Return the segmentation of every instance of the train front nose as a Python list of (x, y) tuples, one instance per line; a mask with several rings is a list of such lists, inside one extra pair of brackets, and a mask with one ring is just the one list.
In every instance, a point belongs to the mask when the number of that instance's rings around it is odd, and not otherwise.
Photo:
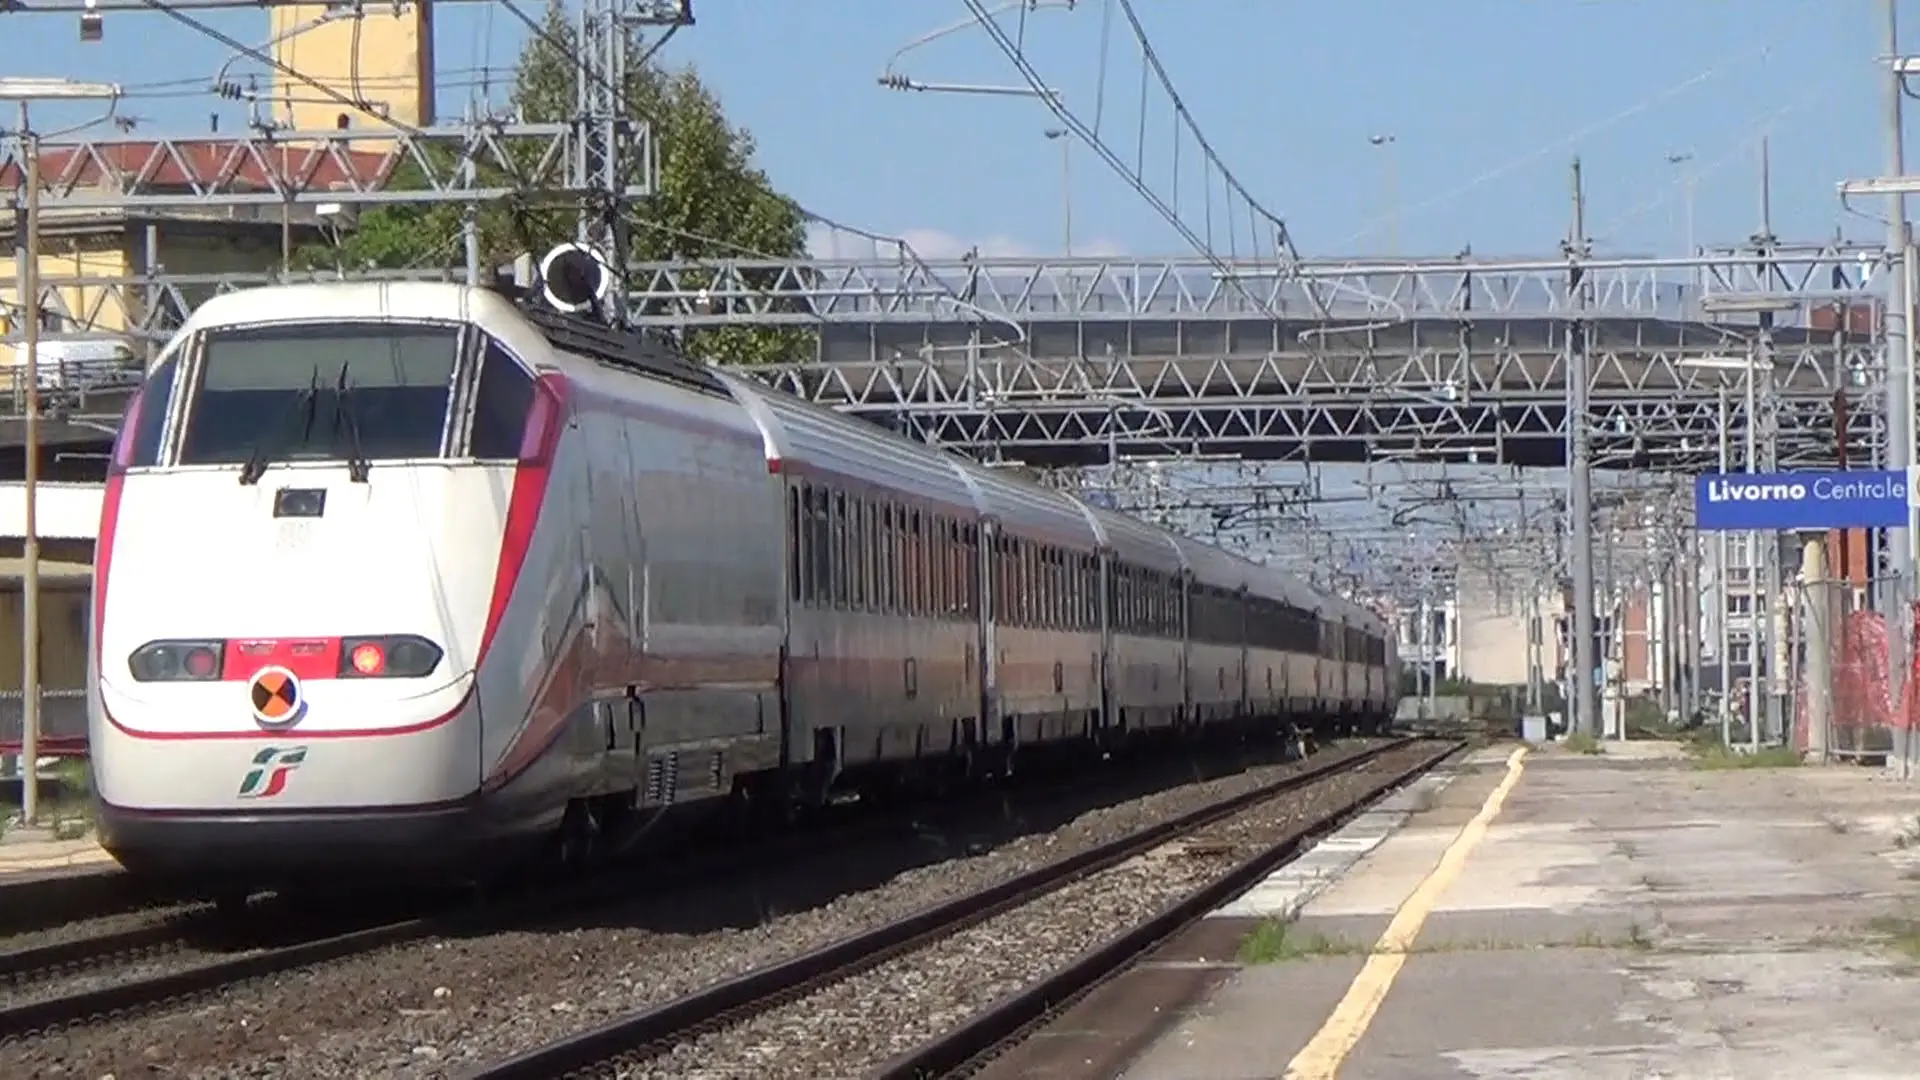
[[(441, 479), (376, 469), (367, 483), (352, 482), (341, 468), (302, 468), (249, 487), (230, 472), (128, 478), (122, 520), (141, 521), (141, 535), (117, 544), (98, 628), (92, 737), (103, 844), (129, 867), (185, 876), (391, 875), (465, 857), (466, 820), (482, 774), (472, 655), (487, 602), (484, 589), (448, 589), (442, 549)], [(280, 489), (326, 492), (322, 517), (275, 517)], [(198, 503), (210, 509), (188, 515), (177, 508)]]
[(133, 649), (127, 679), (96, 682), (92, 733), (102, 842), (130, 868), (182, 874), (267, 878), (283, 872), (385, 874), (416, 869), (442, 856), (454, 861), (478, 780), (479, 744), (471, 674), (449, 671), (444, 651), (424, 635), (383, 635), (165, 639)]

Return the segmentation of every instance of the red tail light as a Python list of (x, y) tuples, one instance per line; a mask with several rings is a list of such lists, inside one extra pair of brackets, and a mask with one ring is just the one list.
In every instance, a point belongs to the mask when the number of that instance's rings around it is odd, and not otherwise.
[(384, 650), (377, 642), (363, 642), (354, 648), (349, 657), (350, 664), (355, 673), (364, 676), (379, 676), (386, 668), (386, 659)]
[(343, 678), (417, 678), (430, 674), (437, 666), (443, 655), (441, 648), (423, 638), (412, 635), (350, 637), (343, 640), (339, 675)]

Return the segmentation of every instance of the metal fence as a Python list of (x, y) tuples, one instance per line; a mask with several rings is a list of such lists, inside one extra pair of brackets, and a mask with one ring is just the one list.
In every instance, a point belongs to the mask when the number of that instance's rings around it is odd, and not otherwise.
[[(1791, 650), (1787, 658), (1794, 677), (1793, 746), (1817, 757), (1880, 763), (1902, 746), (1920, 711), (1920, 664), (1910, 663), (1905, 690), (1897, 702), (1890, 692), (1887, 619), (1869, 606), (1876, 588), (1843, 581), (1820, 581), (1793, 585), (1793, 604), (1784, 638)], [(1920, 627), (1920, 607), (1913, 614)]]
[[(44, 756), (84, 756), (87, 751), (86, 695), (84, 689), (51, 689), (41, 691), (39, 752)], [(20, 690), (0, 691), (0, 754), (15, 754), (20, 751), (23, 732), (24, 698)]]
[[(69, 360), (43, 360), (37, 367), (40, 406), (43, 412), (57, 412), (61, 410), (83, 411), (98, 396), (116, 402), (139, 383), (142, 376), (142, 364), (136, 359), (73, 359)], [(0, 367), (0, 409), (8, 415), (19, 415), (25, 410), (28, 381), (24, 367)], [(119, 412), (116, 403), (111, 411)]]

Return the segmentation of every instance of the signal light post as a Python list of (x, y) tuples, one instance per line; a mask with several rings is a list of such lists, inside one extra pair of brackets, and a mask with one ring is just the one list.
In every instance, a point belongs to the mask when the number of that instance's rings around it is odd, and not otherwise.
[(39, 640), (39, 546), (36, 511), (36, 491), (39, 469), (39, 388), (38, 349), (41, 312), (39, 273), (39, 216), (41, 192), (39, 138), (31, 127), (30, 104), (46, 100), (115, 100), (121, 95), (118, 85), (32, 78), (0, 78), (0, 100), (18, 103), (19, 131), (25, 167), (22, 220), (15, 227), (21, 257), (19, 306), (24, 324), (19, 370), (24, 378), (24, 436), (21, 636), (22, 640), (22, 734), (21, 738), (22, 824), (35, 825), (38, 811), (37, 768), (40, 729)]

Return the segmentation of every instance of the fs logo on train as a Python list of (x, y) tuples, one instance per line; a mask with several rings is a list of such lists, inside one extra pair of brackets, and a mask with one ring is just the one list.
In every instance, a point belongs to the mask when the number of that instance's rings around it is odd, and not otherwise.
[(270, 799), (282, 794), (286, 789), (290, 774), (304, 762), (308, 748), (304, 746), (289, 747), (267, 747), (260, 750), (253, 756), (250, 770), (245, 775), (236, 796), (243, 799)]

